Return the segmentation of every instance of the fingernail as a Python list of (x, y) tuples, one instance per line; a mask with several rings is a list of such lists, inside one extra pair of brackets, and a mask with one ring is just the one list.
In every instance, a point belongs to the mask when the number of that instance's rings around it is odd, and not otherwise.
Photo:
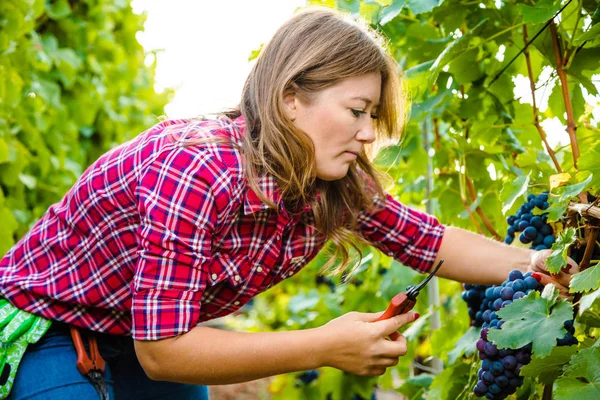
[(420, 316), (420, 314), (418, 313), (414, 313), (414, 320), (418, 319)]
[(531, 276), (539, 282), (541, 279), (541, 275), (538, 273), (536, 272), (531, 275)]

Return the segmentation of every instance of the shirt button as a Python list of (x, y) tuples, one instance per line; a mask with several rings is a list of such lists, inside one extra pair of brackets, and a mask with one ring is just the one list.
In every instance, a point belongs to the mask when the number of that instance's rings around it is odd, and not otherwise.
[(214, 281), (215, 280), (217, 279), (217, 275), (216, 274), (212, 274), (211, 277)]
[(262, 273), (262, 267), (258, 267), (257, 266), (256, 271), (260, 273), (261, 271)]
[(240, 279), (241, 279), (239, 275), (235, 275), (234, 279), (236, 280), (234, 281), (240, 281)]
[(276, 235), (276, 239), (279, 240), (281, 240), (281, 235)]
[(234, 304), (235, 306), (236, 304), (236, 306), (240, 304), (240, 302), (239, 301), (235, 301)]
[(213, 314), (210, 313), (206, 314), (208, 317), (212, 317), (212, 315)]

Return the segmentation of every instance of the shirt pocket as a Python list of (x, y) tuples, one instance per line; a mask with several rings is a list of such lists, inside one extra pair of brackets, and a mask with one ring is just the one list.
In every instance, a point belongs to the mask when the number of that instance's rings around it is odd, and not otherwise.
[(237, 287), (248, 284), (254, 287), (264, 285), (266, 280), (269, 278), (268, 269), (251, 259), (248, 255), (244, 254), (233, 255), (216, 253), (214, 256), (214, 261), (211, 265), (210, 272), (209, 281), (211, 285), (215, 285), (221, 282), (226, 282), (233, 287)]

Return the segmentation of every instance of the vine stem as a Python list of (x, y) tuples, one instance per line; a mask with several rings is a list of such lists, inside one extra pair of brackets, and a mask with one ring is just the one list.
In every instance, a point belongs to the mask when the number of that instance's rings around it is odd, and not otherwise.
[[(475, 210), (481, 219), (486, 228), (494, 237), (497, 241), (502, 241), (502, 238), (498, 232), (494, 228), (484, 211), (480, 206), (477, 206)], [(467, 176), (465, 176), (466, 180), (467, 188), (472, 202), (476, 202), (477, 196), (473, 181)]]
[[(541, 126), (539, 122), (539, 111), (536, 103), (535, 90), (535, 81), (533, 76), (533, 72), (531, 64), (529, 51), (526, 46), (524, 52), (529, 77), (530, 87), (532, 95), (533, 107), (533, 122), (540, 135), (548, 153), (552, 159), (555, 166), (557, 172), (561, 173), (562, 171), (560, 164), (557, 159), (555, 153), (549, 144), (547, 140), (547, 136), (545, 132)], [(524, 43), (527, 44), (528, 42), (528, 37), (527, 28), (526, 24), (523, 24), (523, 35)]]
[(573, 202), (568, 205), (568, 210), (574, 211), (578, 213), (584, 217), (591, 217), (595, 218), (600, 219), (600, 207), (595, 206), (591, 206), (588, 204), (575, 203)]
[(573, 157), (574, 168), (577, 170), (577, 160), (580, 155), (576, 133), (577, 128), (575, 124), (572, 104), (569, 91), (567, 74), (564, 68), (562, 56), (555, 22), (553, 19), (550, 23), (550, 28), (552, 40), (554, 47), (554, 51), (556, 63), (556, 70), (560, 80), (564, 103), (565, 105), (565, 110), (567, 114), (567, 129), (570, 139)]
[(552, 400), (552, 391), (553, 385), (552, 383), (544, 385), (544, 389), (542, 399), (543, 400)]

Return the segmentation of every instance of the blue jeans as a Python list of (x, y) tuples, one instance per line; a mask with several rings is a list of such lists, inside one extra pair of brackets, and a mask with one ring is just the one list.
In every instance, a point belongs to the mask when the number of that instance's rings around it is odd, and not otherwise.
[[(20, 364), (11, 393), (8, 400), (67, 400), (71, 399), (96, 400), (100, 398), (93, 385), (76, 368), (76, 351), (67, 326), (56, 322), (38, 343), (29, 346)], [(149, 380), (140, 365), (135, 354), (132, 338), (95, 333), (99, 350), (106, 363), (104, 378), (111, 399), (125, 400), (150, 399), (190, 399), (208, 400), (208, 390), (206, 386), (184, 384)], [(81, 330), (84, 343), (87, 349), (86, 330)]]

